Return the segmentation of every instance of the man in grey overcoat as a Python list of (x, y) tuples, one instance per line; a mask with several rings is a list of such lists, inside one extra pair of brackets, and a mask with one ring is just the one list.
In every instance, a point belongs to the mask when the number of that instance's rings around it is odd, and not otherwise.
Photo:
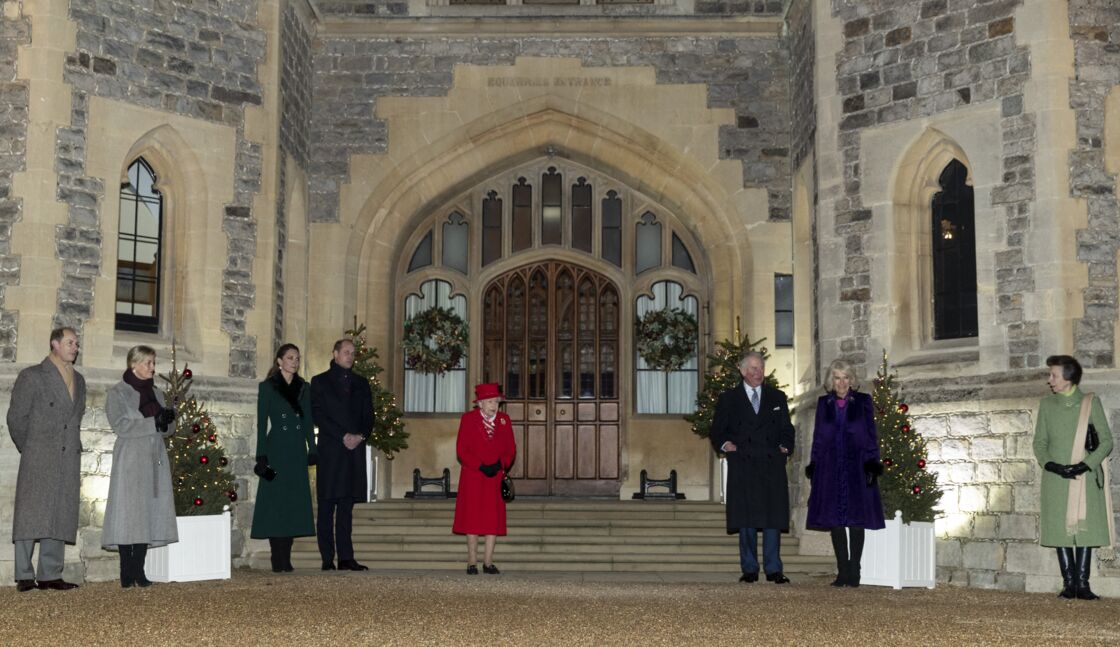
[[(7, 421), (13, 443), (21, 455), (17, 482), (12, 532), (15, 549), (15, 575), (18, 592), (34, 589), (67, 590), (78, 586), (62, 579), (65, 544), (75, 544), (77, 531), (80, 487), (80, 427), (86, 404), (85, 378), (73, 368), (80, 348), (76, 332), (68, 326), (51, 331), (50, 354), (39, 364), (28, 367), (20, 372), (13, 387)], [(34, 571), (32, 561), (36, 541), (39, 545), (38, 569)]]

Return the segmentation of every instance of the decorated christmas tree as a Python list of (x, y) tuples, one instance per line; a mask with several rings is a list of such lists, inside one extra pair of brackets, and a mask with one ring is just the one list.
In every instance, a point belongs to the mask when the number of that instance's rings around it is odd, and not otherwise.
[(177, 368), (173, 349), (171, 372), (159, 375), (168, 385), (165, 390), (166, 402), (176, 410), (176, 432), (165, 440), (169, 457), (176, 512), (178, 516), (220, 514), (224, 507), (238, 498), (233, 476), (227, 469), (228, 461), (223, 448), (218, 442), (217, 430), (205, 406), (188, 393), (194, 376), (186, 364), (181, 372)]
[(879, 482), (885, 517), (892, 520), (896, 510), (901, 510), (903, 522), (920, 521), (933, 522), (934, 510), (943, 492), (937, 482), (937, 475), (927, 468), (927, 451), (925, 439), (913, 428), (908, 406), (894, 388), (895, 375), (889, 372), (886, 352), (874, 382), (873, 399), (874, 413), (884, 471)]
[(384, 369), (377, 364), (378, 353), (375, 348), (367, 345), (364, 335), (366, 327), (355, 323), (355, 328), (346, 331), (346, 335), (352, 339), (355, 345), (355, 362), (352, 371), (368, 379), (370, 385), (374, 411), (374, 426), (373, 431), (367, 442), (375, 449), (384, 453), (389, 460), (394, 459), (394, 454), (408, 448), (408, 434), (405, 430), (402, 411), (395, 402), (395, 396), (380, 383), (379, 375)]
[[(770, 357), (766, 347), (757, 348), (766, 338), (762, 338), (752, 342), (745, 334), (739, 341), (725, 340), (716, 342), (716, 352), (707, 356), (708, 363), (703, 386), (697, 396), (697, 410), (684, 418), (692, 425), (691, 430), (702, 438), (708, 439), (717, 401), (721, 393), (740, 384), (743, 379), (738, 367), (739, 361), (745, 353), (752, 351), (760, 352), (765, 360)], [(764, 379), (764, 383), (775, 388), (780, 388), (773, 370)]]

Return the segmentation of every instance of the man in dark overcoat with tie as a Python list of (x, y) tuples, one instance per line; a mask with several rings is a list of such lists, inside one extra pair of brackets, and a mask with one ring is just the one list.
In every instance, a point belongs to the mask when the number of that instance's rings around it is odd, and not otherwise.
[(372, 432), (374, 423), (372, 397), (368, 380), (352, 371), (355, 360), (355, 344), (349, 339), (340, 339), (334, 345), (333, 358), (327, 371), (313, 377), (311, 384), (313, 421), (318, 428), (316, 485), (318, 506), (317, 519), (317, 535), (323, 570), (335, 570), (334, 559), (337, 551), (339, 570), (369, 570), (355, 560), (352, 542), (352, 510), (355, 502), (366, 502), (367, 485), (364, 443)]
[[(21, 370), (13, 387), (7, 421), (10, 435), (20, 456), (12, 524), (12, 538), (15, 550), (15, 575), (17, 591), (26, 592), (36, 588), (50, 590), (69, 590), (78, 586), (62, 579), (65, 545), (76, 542), (80, 492), (80, 425), (86, 406), (86, 386), (83, 376), (73, 368), (80, 348), (75, 329), (63, 327), (52, 331), (50, 337), (50, 354), (40, 363)], [(38, 568), (33, 570), (32, 559), (36, 543), (39, 547)]]
[(790, 581), (784, 574), (780, 554), (780, 534), (789, 528), (789, 500), (786, 464), (794, 448), (795, 432), (790, 417), (786, 395), (780, 390), (764, 384), (765, 360), (760, 353), (752, 351), (744, 355), (738, 365), (743, 381), (740, 385), (723, 392), (718, 399), (710, 432), (712, 447), (726, 455), (728, 470), (726, 498), (726, 513), (728, 534), (738, 533), (742, 574), (740, 581), (750, 583), (758, 581), (757, 531), (763, 531), (764, 565), (767, 581), (781, 584)]

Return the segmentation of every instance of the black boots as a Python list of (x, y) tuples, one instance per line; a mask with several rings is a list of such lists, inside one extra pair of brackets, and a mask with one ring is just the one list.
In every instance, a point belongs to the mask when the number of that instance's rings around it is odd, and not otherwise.
[(294, 568), (291, 563), (291, 552), (294, 540), (292, 537), (280, 537), (276, 538), (269, 538), (271, 563), (272, 571), (277, 573), (282, 572), (292, 572)]
[(837, 578), (830, 584), (835, 587), (856, 587), (860, 586), (861, 571), (860, 566), (865, 536), (865, 530), (861, 528), (836, 527), (831, 529), (830, 534), (837, 563)]
[(1077, 586), (1075, 579), (1076, 561), (1073, 547), (1056, 547), (1057, 555), (1063, 581), (1063, 588), (1058, 597), (1066, 599), (1074, 599), (1077, 595)]
[(845, 528), (841, 527), (831, 528), (830, 534), (837, 565), (837, 576), (831, 584), (834, 587), (844, 587), (847, 583), (849, 564), (848, 549)]
[(1092, 559), (1092, 548), (1086, 547), (1077, 547), (1075, 549), (1077, 590), (1076, 597), (1081, 600), (1096, 600), (1100, 598), (1092, 592), (1089, 585), (1090, 571)]
[(134, 585), (141, 587), (147, 587), (152, 585), (151, 581), (147, 579), (144, 570), (148, 545), (144, 544), (119, 545), (120, 567), (120, 579), (122, 588), (129, 588)]

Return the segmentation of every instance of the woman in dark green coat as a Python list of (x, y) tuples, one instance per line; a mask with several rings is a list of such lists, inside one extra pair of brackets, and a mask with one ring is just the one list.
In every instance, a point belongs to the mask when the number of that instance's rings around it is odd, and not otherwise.
[[(1112, 516), (1107, 503), (1107, 464), (1101, 465), (1113, 448), (1113, 439), (1099, 398), (1091, 396), (1088, 424), (1095, 429), (1100, 444), (1092, 451), (1087, 451), (1085, 435), (1077, 433), (1084, 395), (1078, 387), (1083, 369), (1074, 357), (1057, 354), (1046, 359), (1050, 372), (1048, 383), (1053, 393), (1041, 400), (1037, 419), (1033, 447), (1037, 461), (1044, 469), (1041, 478), (1040, 544), (1056, 548), (1063, 581), (1062, 598), (1098, 599), (1088, 586), (1093, 547), (1109, 545)], [(1084, 518), (1075, 512), (1084, 501)], [(1074, 500), (1074, 514), (1066, 518)]]
[(310, 488), (307, 466), (317, 463), (312, 414), (310, 385), (299, 376), (300, 352), (295, 344), (285, 344), (278, 349), (274, 365), (267, 379), (259, 384), (257, 421), (258, 425), (255, 473), (260, 477), (251, 532), (251, 538), (268, 538), (270, 542), (272, 567), (273, 572), (292, 572), (291, 553), (294, 536), (315, 536)]

